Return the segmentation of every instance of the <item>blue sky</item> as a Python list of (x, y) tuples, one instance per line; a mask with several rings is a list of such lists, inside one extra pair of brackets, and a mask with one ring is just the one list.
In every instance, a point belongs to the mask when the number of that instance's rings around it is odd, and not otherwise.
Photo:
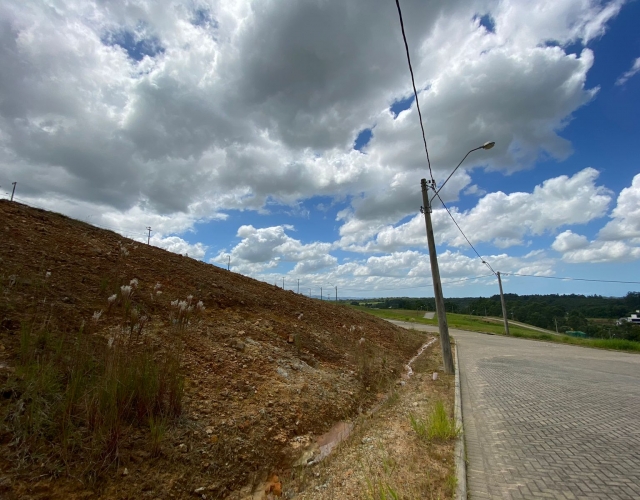
[[(3, 197), (13, 181), (18, 181), (17, 200), (71, 215), (144, 241), (145, 227), (152, 226), (152, 244), (224, 267), (230, 257), (233, 271), (291, 288), (314, 294), (337, 285), (341, 296), (432, 296), (424, 223), (420, 213), (420, 178), (429, 176), (394, 2), (373, 9), (365, 0), (345, 4), (308, 0), (301, 2), (214, 1), (116, 2), (108, 8), (77, 0), (50, 9), (42, 2), (10, 2), (0, 10), (3, 75), (0, 79), (0, 184)], [(636, 145), (640, 129), (640, 2), (581, 0), (420, 2), (405, 0), (402, 5), (435, 180), (440, 184), (468, 150), (493, 140), (496, 147), (472, 153), (442, 191), (444, 201), (479, 253), (499, 272), (543, 277), (505, 276), (505, 290), (517, 293), (576, 293), (622, 295), (640, 285), (556, 280), (565, 277), (640, 282), (640, 169)], [(445, 296), (493, 295), (498, 291), (494, 278), (467, 279), (485, 275), (487, 271), (440, 206), (435, 204), (433, 216)]]

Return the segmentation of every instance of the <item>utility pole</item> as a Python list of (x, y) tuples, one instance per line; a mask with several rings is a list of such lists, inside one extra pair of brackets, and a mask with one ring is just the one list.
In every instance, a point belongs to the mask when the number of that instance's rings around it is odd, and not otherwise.
[(421, 179), (421, 186), (423, 202), (423, 211), (425, 219), (426, 228), (433, 283), (436, 308), (445, 373), (449, 374), (453, 374), (455, 370), (454, 367), (445, 308), (437, 258), (436, 249), (431, 218), (431, 206), (427, 189), (427, 184), (426, 179)]
[(508, 316), (503, 291), (500, 272), (498, 271), (496, 274), (498, 279), (500, 292), (501, 302), (504, 322), (505, 332), (506, 335), (510, 335), (509, 328), (508, 320)]
[(150, 242), (150, 234), (152, 229), (150, 228), (152, 227), (146, 227), (146, 228), (148, 232), (148, 241), (147, 243), (149, 246)]
[(337, 288), (339, 287), (335, 286), (335, 299), (336, 303), (338, 299), (337, 296)]
[(311, 294), (312, 290), (313, 289), (309, 288), (309, 298), (311, 298)]
[(283, 276), (282, 281), (282, 289), (284, 290), (285, 287), (284, 282), (285, 278)]
[(560, 333), (558, 331), (557, 321), (557, 318), (554, 317), (554, 318), (556, 333), (556, 334)]
[(17, 182), (13, 182), (13, 187), (10, 201), (13, 202), (14, 196), (15, 191)]
[(323, 296), (322, 287), (320, 287), (321, 293), (321, 300), (323, 300)]

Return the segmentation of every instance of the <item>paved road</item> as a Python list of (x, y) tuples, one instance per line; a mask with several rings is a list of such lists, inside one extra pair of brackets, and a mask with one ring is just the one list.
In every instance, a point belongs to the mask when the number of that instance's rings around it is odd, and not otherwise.
[(485, 498), (640, 499), (640, 355), (628, 354), (466, 332), (455, 332), (460, 368), (462, 401), (468, 460), (468, 486), (472, 500)]
[(468, 487), (471, 500), (492, 498), (521, 499), (544, 498), (569, 499), (640, 499), (640, 355), (622, 353), (451, 330), (457, 342), (460, 369), (463, 413), (468, 462)]

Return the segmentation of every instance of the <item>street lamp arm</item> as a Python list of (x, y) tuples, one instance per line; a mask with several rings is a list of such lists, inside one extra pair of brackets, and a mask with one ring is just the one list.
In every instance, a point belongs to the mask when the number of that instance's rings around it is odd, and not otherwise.
[(454, 174), (470, 153), (479, 149), (480, 149), (484, 148), (481, 146), (471, 150), (468, 152), (454, 169), (444, 182), (437, 190), (434, 195), (431, 199), (431, 203), (433, 200), (446, 184), (448, 181)]
[(446, 184), (448, 181), (454, 174), (470, 153), (480, 149), (485, 149), (487, 150), (492, 148), (496, 144), (493, 142), (488, 142), (483, 145), (470, 150), (462, 159), (459, 163), (454, 169), (444, 182), (437, 190), (434, 195), (431, 199), (430, 202), (434, 201), (433, 200), (438, 194)]

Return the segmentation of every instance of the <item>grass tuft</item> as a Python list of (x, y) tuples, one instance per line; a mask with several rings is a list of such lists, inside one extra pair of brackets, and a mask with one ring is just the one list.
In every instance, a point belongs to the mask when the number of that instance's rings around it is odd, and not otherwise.
[(436, 440), (444, 441), (456, 438), (459, 434), (460, 430), (456, 427), (455, 420), (447, 416), (443, 401), (437, 401), (427, 419), (421, 419), (416, 417), (412, 414), (409, 415), (412, 428), (416, 433), (420, 439), (431, 441)]

